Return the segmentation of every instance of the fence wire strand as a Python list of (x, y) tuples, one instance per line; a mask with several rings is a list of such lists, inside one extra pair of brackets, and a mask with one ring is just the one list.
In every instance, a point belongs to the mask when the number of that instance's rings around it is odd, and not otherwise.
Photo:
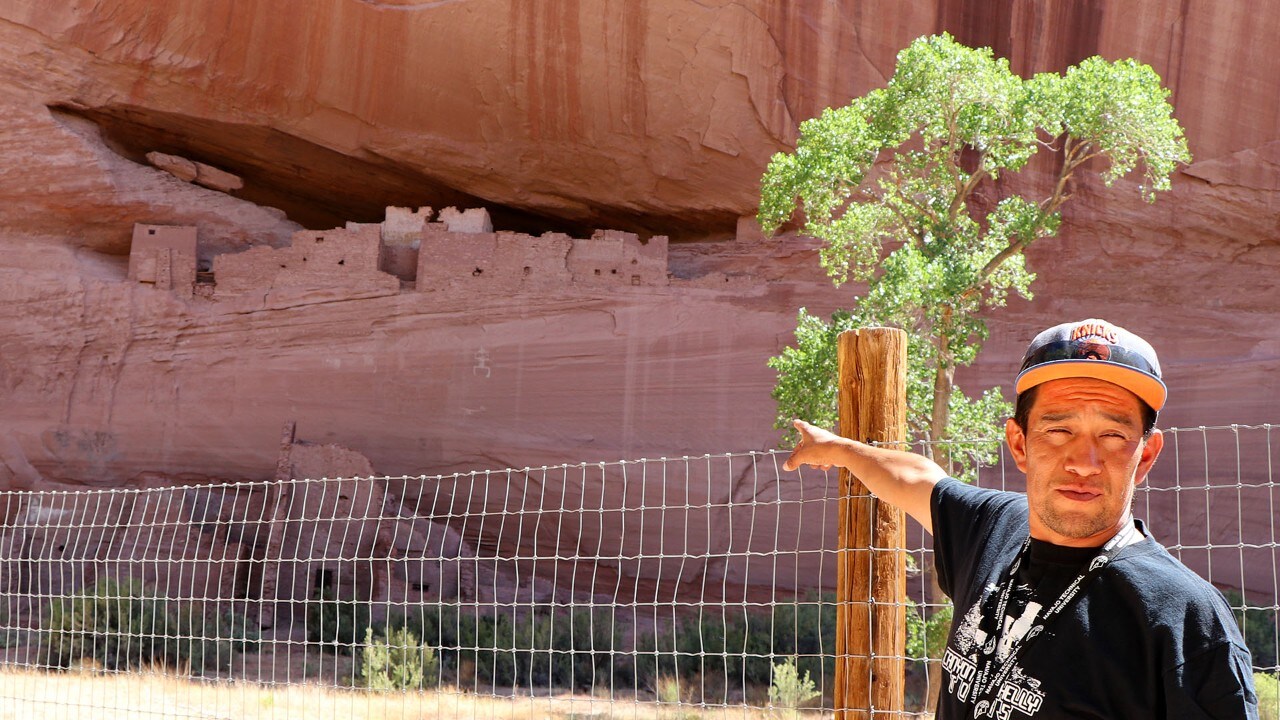
[[(333, 718), (816, 718), (834, 715), (838, 476), (813, 469), (783, 472), (784, 452), (749, 452), (421, 476), (299, 480), (163, 488), (0, 492), (6, 522), (0, 530), (0, 695), (3, 717)], [(1166, 452), (1135, 498), (1135, 511), (1175, 556), (1223, 590), (1240, 621), (1258, 672), (1275, 676), (1280, 557), (1277, 549), (1273, 425), (1166, 429)], [(925, 717), (940, 684), (939, 657), (951, 610), (932, 577), (931, 538), (912, 522), (909, 527), (908, 647), (904, 659), (907, 711), (870, 710), (875, 717)], [(997, 442), (989, 441), (987, 463), (970, 462), (963, 478), (983, 486), (1021, 491), (1025, 483)], [(920, 444), (917, 449), (968, 452), (981, 442)]]

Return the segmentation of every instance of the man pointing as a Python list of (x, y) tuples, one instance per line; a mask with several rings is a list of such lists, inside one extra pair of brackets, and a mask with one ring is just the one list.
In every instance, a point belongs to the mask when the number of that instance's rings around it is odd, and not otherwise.
[(953, 599), (956, 616), (943, 660), (944, 683), (936, 718), (943, 720), (971, 718), (1257, 719), (1250, 656), (1222, 594), (1171, 556), (1131, 514), (1134, 487), (1145, 480), (1164, 444), (1154, 420), (1167, 395), (1156, 353), (1146, 341), (1122, 328), (1097, 319), (1059, 325), (1037, 335), (1027, 350), (1016, 382), (1017, 412), (1005, 425), (1009, 452), (1026, 478), (1026, 495), (971, 487), (948, 477), (938, 465), (919, 455), (860, 444), (797, 420), (801, 441), (784, 466), (790, 470), (805, 464), (848, 468), (876, 496), (903, 509), (933, 535), (939, 585)]

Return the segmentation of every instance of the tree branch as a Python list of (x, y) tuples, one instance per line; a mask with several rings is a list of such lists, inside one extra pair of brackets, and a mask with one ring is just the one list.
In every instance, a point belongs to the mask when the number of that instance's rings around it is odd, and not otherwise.
[[(1052, 193), (1038, 204), (1041, 211), (1046, 217), (1056, 212), (1072, 195), (1065, 191), (1068, 183), (1079, 166), (1102, 153), (1099, 149), (1079, 157), (1079, 153), (1084, 152), (1094, 146), (1089, 141), (1077, 141), (1067, 135), (1063, 148), (1065, 157)], [(1043, 226), (1042, 222), (1035, 226), (1029, 235), (1012, 242), (993, 257), (979, 272), (973, 284), (961, 294), (962, 298), (969, 299), (1003, 263), (1013, 256), (1021, 253), (1027, 246), (1040, 237)]]
[(978, 169), (972, 174), (967, 182), (959, 189), (948, 210), (948, 220), (954, 220), (960, 208), (964, 203), (968, 196), (974, 191), (981, 180), (988, 176), (988, 172), (983, 167), (987, 151), (983, 151), (980, 155), (979, 160)]
[(898, 218), (907, 232), (920, 244), (924, 245), (924, 237), (906, 217), (902, 212), (891, 203), (884, 203)]

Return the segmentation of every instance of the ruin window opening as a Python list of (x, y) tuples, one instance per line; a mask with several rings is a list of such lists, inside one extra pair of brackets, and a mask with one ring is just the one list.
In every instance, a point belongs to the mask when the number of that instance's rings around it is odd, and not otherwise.
[(615, 268), (610, 270), (612, 275), (616, 275), (618, 274), (618, 270)]
[(478, 276), (482, 275), (483, 271), (480, 267), (476, 267), (472, 274), (474, 276)]
[(527, 277), (531, 275), (531, 267), (529, 266), (524, 266), (523, 271), (523, 275)]
[(341, 259), (338, 261), (338, 265), (343, 266), (345, 265), (345, 259)]
[(317, 236), (315, 240), (316, 243), (320, 243), (324, 242), (325, 237), (321, 236)]
[(595, 269), (594, 271), (594, 275), (596, 276), (600, 276), (601, 274), (601, 270), (599, 269)]
[(156, 235), (157, 231), (155, 228), (149, 228), (148, 231), (148, 235)]
[(337, 585), (338, 571), (334, 569), (322, 569), (316, 570), (313, 585), (313, 599), (323, 599), (336, 597), (334, 592)]

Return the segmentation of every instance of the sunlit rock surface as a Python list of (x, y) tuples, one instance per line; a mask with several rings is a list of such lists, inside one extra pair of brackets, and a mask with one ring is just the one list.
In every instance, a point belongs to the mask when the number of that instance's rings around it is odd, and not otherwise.
[[(972, 389), (1010, 382), (1021, 350), (1037, 330), (1066, 319), (1103, 316), (1149, 337), (1161, 352), (1173, 394), (1164, 425), (1275, 422), (1280, 342), (1276, 208), (1280, 176), (1276, 37), (1280, 7), (1154, 2), (1139, 6), (1083, 2), (708, 2), (303, 0), (286, 8), (268, 0), (56, 3), (12, 0), (0, 8), (0, 391), (0, 481), (16, 488), (59, 482), (101, 486), (135, 482), (148, 472), (179, 481), (271, 477), (280, 422), (293, 417), (308, 437), (357, 449), (382, 473), (408, 473), (767, 448), (776, 443), (767, 359), (789, 342), (797, 306), (824, 313), (848, 303), (856, 289), (833, 289), (818, 270), (812, 241), (764, 238), (750, 231), (760, 175), (770, 155), (793, 143), (797, 122), (884, 83), (898, 50), (919, 35), (947, 29), (967, 44), (992, 45), (1021, 73), (1060, 69), (1092, 54), (1148, 61), (1165, 79), (1196, 159), (1153, 206), (1140, 202), (1135, 184), (1082, 182), (1068, 207), (1062, 236), (1031, 249), (1037, 298), (994, 314), (986, 352), (959, 380)], [(588, 238), (597, 227), (670, 237), (669, 285), (567, 285), (500, 293), (475, 287), (434, 294), (395, 288), (415, 268), (398, 255), (389, 276), (359, 292), (316, 286), (246, 292), (231, 300), (177, 294), (129, 281), (128, 258), (135, 223), (198, 227), (197, 272), (209, 272), (214, 257), (262, 246), (289, 248), (295, 232), (380, 222), (386, 206), (488, 208), (495, 230)], [(225, 171), (244, 182), (207, 189), (149, 165), (147, 153), (162, 153)], [(1266, 457), (1248, 456), (1242, 473), (1266, 474)]]

